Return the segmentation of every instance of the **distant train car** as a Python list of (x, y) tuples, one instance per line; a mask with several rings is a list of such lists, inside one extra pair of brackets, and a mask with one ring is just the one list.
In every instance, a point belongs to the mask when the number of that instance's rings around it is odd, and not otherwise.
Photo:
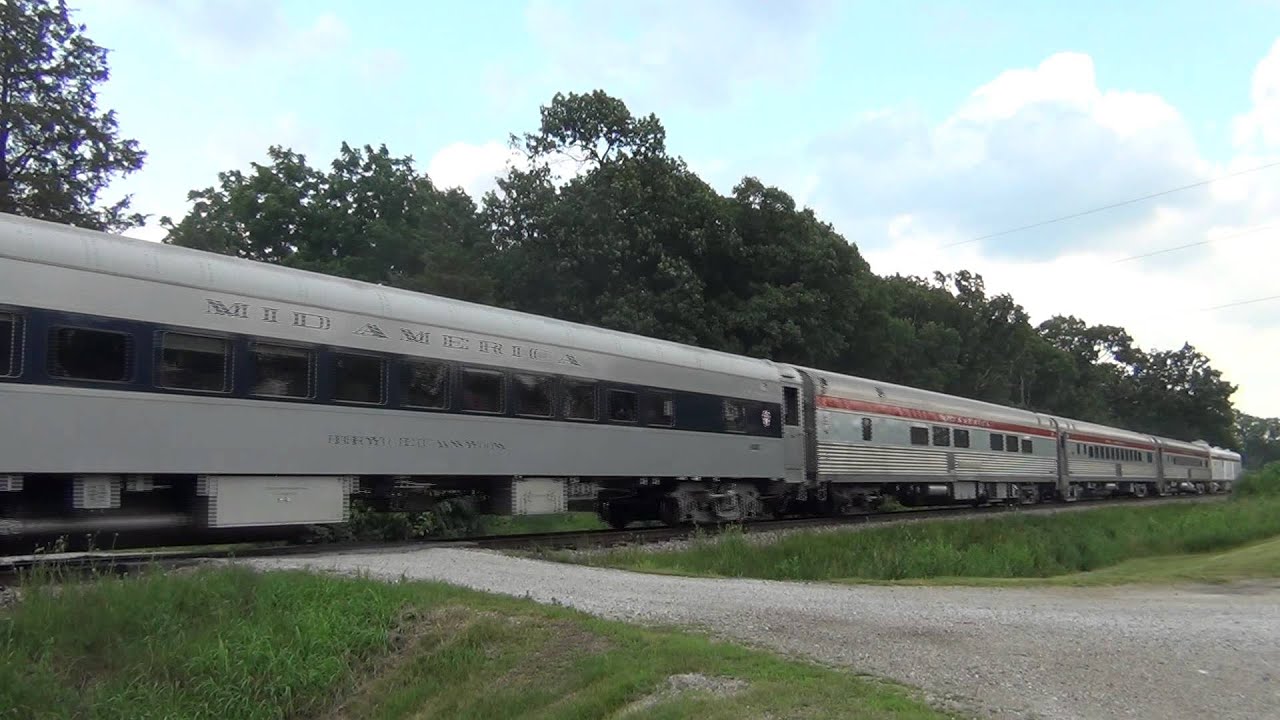
[(816, 482), (832, 493), (836, 506), (848, 507), (872, 505), (886, 494), (908, 504), (939, 504), (952, 501), (971, 502), (1006, 501), (1033, 502), (1052, 497), (1059, 481), (1055, 423), (1049, 416), (924, 390), (809, 369), (800, 370), (812, 378), (815, 410), (814, 469)]
[(1211, 481), (1215, 490), (1222, 491), (1230, 491), (1240, 474), (1242, 465), (1242, 456), (1238, 453), (1218, 447), (1212, 447), (1210, 451), (1211, 469)]
[(1160, 449), (1161, 482), (1160, 487), (1161, 494), (1176, 492), (1204, 493), (1211, 490), (1211, 481), (1210, 450), (1207, 445), (1199, 445), (1189, 442), (1157, 437), (1156, 441)]
[[(410, 508), (453, 495), (484, 492), (500, 512), (561, 510), (569, 477), (634, 487), (641, 477), (675, 499), (672, 519), (744, 518), (762, 512), (754, 498), (788, 475), (782, 427), (784, 385), (800, 391), (770, 362), (202, 252), (0, 215), (0, 404), (0, 533), (170, 526), (221, 528), (338, 522), (346, 518), (352, 493), (386, 509)], [(746, 479), (748, 484), (699, 482), (704, 478)]]
[(1061, 490), (1064, 497), (1071, 499), (1087, 496), (1122, 494), (1143, 497), (1157, 492), (1160, 479), (1159, 449), (1155, 439), (1151, 436), (1101, 425), (1063, 418), (1055, 418), (1061, 434), (1061, 445), (1063, 456), (1063, 480)]

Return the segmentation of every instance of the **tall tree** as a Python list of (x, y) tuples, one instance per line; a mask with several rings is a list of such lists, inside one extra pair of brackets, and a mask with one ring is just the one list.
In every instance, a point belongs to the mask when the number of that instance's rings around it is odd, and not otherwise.
[(129, 196), (100, 208), (98, 198), (114, 176), (128, 174), (141, 168), (145, 157), (135, 140), (120, 138), (115, 112), (98, 110), (97, 87), (108, 79), (107, 51), (88, 38), (84, 26), (73, 22), (65, 0), (6, 0), (0, 6), (0, 211), (96, 229), (119, 231), (143, 223), (144, 216), (129, 212)]
[(1261, 418), (1238, 412), (1236, 422), (1240, 445), (1235, 448), (1242, 453), (1244, 465), (1251, 469), (1259, 468), (1271, 462), (1280, 461), (1280, 418)]
[(178, 223), (165, 216), (160, 222), (169, 232), (164, 242), (355, 279), (476, 301), (493, 301), (494, 282), (492, 268), (495, 249), (472, 200), (461, 190), (440, 191), (425, 175), (417, 174), (411, 157), (394, 158), (385, 146), (354, 148), (344, 143), (327, 173), (308, 165), (304, 156), (280, 147), (269, 148), (270, 164), (253, 164), (249, 174), (236, 169), (220, 173), (218, 186), (189, 193), (194, 208)]

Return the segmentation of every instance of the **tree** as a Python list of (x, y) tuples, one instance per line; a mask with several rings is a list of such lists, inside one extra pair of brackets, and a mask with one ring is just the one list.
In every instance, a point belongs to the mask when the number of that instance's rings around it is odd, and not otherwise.
[(1237, 412), (1236, 421), (1237, 432), (1241, 442), (1236, 448), (1242, 454), (1245, 467), (1255, 469), (1275, 461), (1280, 461), (1280, 418), (1261, 418)]
[(333, 275), (480, 302), (492, 302), (494, 287), (492, 268), (495, 250), (471, 199), (461, 190), (440, 191), (426, 176), (416, 173), (411, 157), (394, 158), (385, 146), (356, 149), (344, 143), (327, 173), (309, 166), (304, 156), (280, 147), (269, 148), (270, 165), (253, 163), (249, 174), (236, 170), (220, 173), (218, 186), (189, 193), (193, 208), (179, 223), (165, 216), (160, 223), (169, 231), (164, 242)]
[(98, 207), (98, 197), (115, 175), (126, 175), (140, 169), (145, 158), (136, 141), (119, 137), (115, 111), (99, 111), (96, 87), (108, 79), (107, 51), (85, 36), (85, 27), (72, 22), (65, 0), (8, 0), (0, 5), (0, 211), (96, 229), (120, 231), (142, 223), (145, 216), (129, 213), (129, 196), (105, 207)]

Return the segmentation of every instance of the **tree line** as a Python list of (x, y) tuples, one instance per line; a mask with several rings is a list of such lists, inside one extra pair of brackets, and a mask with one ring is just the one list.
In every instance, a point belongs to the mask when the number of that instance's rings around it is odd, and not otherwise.
[[(746, 176), (725, 196), (712, 187), (667, 148), (665, 128), (655, 115), (635, 116), (622, 100), (600, 91), (555, 95), (541, 110), (536, 128), (510, 138), (522, 156), (481, 199), (434, 183), (409, 156), (394, 155), (385, 145), (342, 145), (328, 165), (318, 166), (288, 147), (269, 147), (267, 162), (221, 172), (212, 185), (190, 192), (191, 208), (182, 219), (161, 218), (166, 243), (498, 306), (736, 353), (795, 363), (1178, 438), (1200, 439), (1264, 456), (1280, 455), (1279, 422), (1238, 415), (1229, 399), (1235, 390), (1194, 346), (1167, 350), (1139, 347), (1124, 329), (1060, 315), (1035, 325), (1012, 296), (987, 292), (981, 275), (962, 269), (925, 277), (876, 275), (851, 241), (779, 188)], [(146, 157), (135, 141), (120, 138), (113, 113), (98, 111), (93, 87), (107, 79), (106, 51), (91, 42), (60, 0), (10, 0), (0, 14), (0, 81), (10, 90), (0, 106), (0, 211), (119, 232), (145, 220), (129, 210), (129, 198), (102, 207), (97, 198), (113, 177), (138, 170)]]

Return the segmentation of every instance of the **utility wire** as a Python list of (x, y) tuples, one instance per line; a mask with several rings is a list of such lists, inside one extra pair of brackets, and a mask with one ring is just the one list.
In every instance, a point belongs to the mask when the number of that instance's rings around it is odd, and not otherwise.
[(1275, 300), (1280, 300), (1280, 295), (1235, 302), (1207, 308), (1202, 308), (1200, 312), (1205, 312), (1245, 305)]
[(1018, 232), (1117, 208), (1174, 193), (1211, 184), (1222, 180), (1275, 167), (1280, 166), (1280, 161), (1238, 171), (1217, 177), (1119, 202), (1086, 210), (1079, 212), (1010, 229), (982, 236), (949, 244), (945, 248), (976, 242)]
[(1112, 264), (1117, 264), (1129, 261), (1151, 257), (1162, 254), (1190, 248), (1209, 244), (1215, 242), (1232, 239), (1264, 230), (1276, 227), (1275, 223), (1257, 227), (1216, 238), (1213, 238), (1198, 242), (1177, 246), (1155, 251), (1114, 260)]

